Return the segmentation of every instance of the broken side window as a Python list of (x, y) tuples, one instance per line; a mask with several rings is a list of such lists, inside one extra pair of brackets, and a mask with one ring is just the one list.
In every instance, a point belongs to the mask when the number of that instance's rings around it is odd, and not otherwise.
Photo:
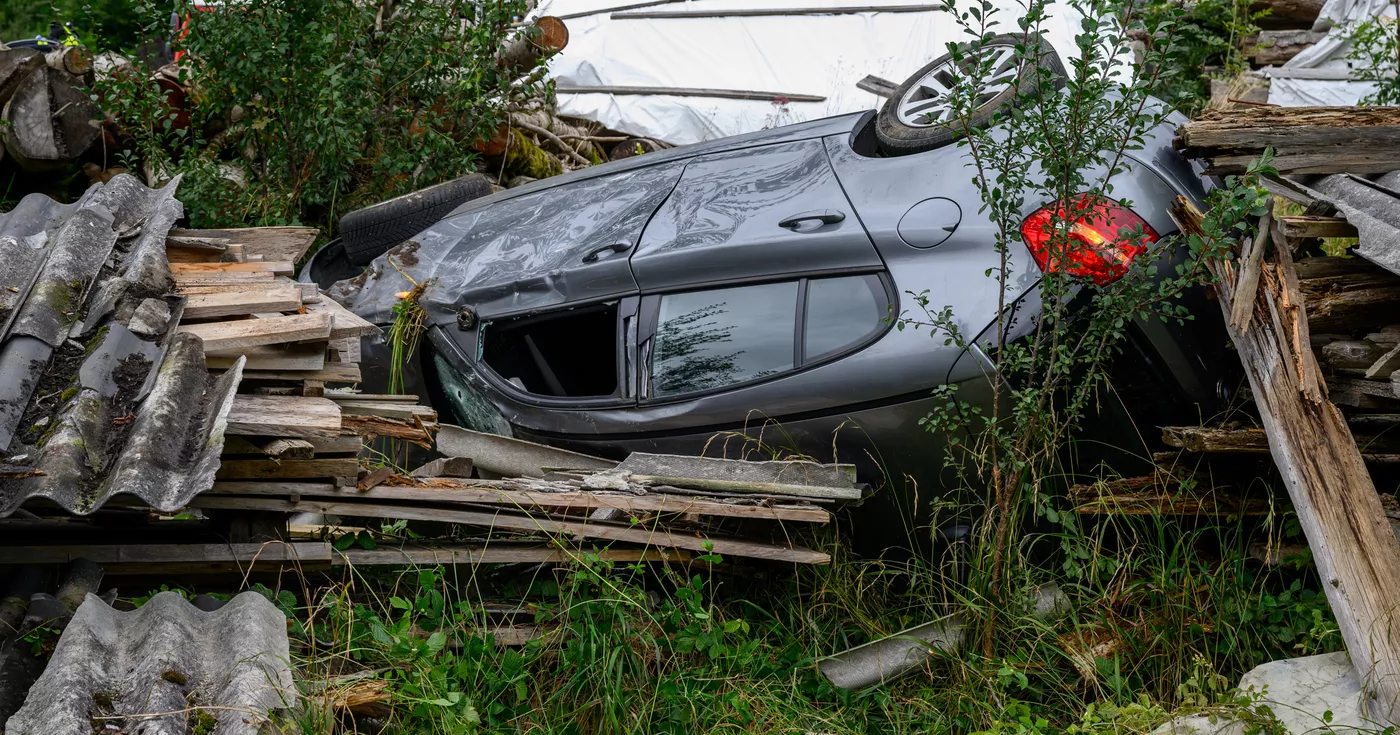
[(618, 301), (552, 313), (496, 320), (482, 324), (482, 361), (499, 376), (519, 389), (532, 394), (554, 397), (605, 397), (618, 395), (617, 337), (618, 333)]

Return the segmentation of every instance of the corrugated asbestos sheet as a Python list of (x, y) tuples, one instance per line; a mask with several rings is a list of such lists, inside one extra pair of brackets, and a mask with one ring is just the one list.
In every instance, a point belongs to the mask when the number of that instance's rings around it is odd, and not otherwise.
[(90, 188), (79, 201), (65, 206), (39, 194), (24, 198), (13, 211), (0, 216), (0, 357), (0, 518), (29, 500), (46, 499), (73, 513), (89, 514), (117, 493), (132, 493), (159, 510), (174, 511), (212, 484), (222, 446), (226, 419), (241, 373), (241, 361), (216, 380), (207, 375), (199, 339), (175, 332), (184, 301), (175, 295), (164, 249), (168, 231), (184, 211), (175, 196), (178, 179), (159, 190), (148, 189), (132, 176), (122, 175)]
[[(1400, 248), (1394, 247), (1400, 240), (1400, 170), (1377, 176), (1365, 176), (1349, 173), (1343, 173), (1320, 176), (1294, 176), (1272, 180), (1289, 192), (1288, 198), (1303, 201), (1310, 199), (1328, 205), (1358, 230), (1357, 254), (1400, 276)], [(1330, 214), (1332, 210), (1328, 209), (1317, 213)]]
[(182, 735), (213, 732), (222, 735), (256, 735), (277, 730), (266, 726), (272, 713), (290, 708), (296, 698), (290, 669), (286, 617), (258, 592), (243, 592), (214, 612), (203, 612), (175, 592), (162, 592), (133, 612), (117, 612), (101, 599), (89, 594), (67, 625), (45, 670), (31, 688), (23, 706), (5, 723), (5, 735), (63, 735), (98, 732)]
[(1325, 177), (1312, 186), (1321, 197), (1337, 208), (1358, 231), (1359, 239), (1356, 253), (1395, 273), (1400, 275), (1400, 248), (1396, 247), (1400, 240), (1400, 172), (1390, 172), (1374, 179), (1370, 179), (1352, 174), (1338, 174)]
[(34, 681), (44, 671), (44, 661), (23, 638), (38, 629), (61, 630), (87, 596), (97, 591), (105, 570), (89, 560), (79, 559), (69, 566), (54, 594), (44, 592), (47, 572), (38, 565), (21, 567), (12, 574), (4, 593), (0, 598), (0, 728), (20, 707)]

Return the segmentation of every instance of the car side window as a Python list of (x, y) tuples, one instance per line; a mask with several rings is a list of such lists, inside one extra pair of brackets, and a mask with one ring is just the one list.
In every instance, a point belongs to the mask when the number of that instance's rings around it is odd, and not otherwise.
[(889, 302), (883, 282), (877, 274), (844, 277), (812, 279), (660, 295), (651, 363), (651, 397), (662, 398), (711, 390), (756, 380), (789, 371), (835, 356), (868, 340), (885, 328)]
[(652, 360), (652, 396), (665, 397), (712, 389), (756, 379), (795, 368), (795, 347), (799, 282), (785, 282), (665, 295), (661, 297)]
[(614, 301), (539, 315), (525, 316), (485, 322), (481, 327), (481, 360), (504, 381), (527, 393), (545, 397), (566, 398), (595, 398), (619, 396), (618, 361), (619, 302)]
[(804, 339), (803, 362), (809, 364), (834, 355), (860, 343), (882, 329), (888, 309), (888, 297), (880, 278), (873, 274), (864, 276), (812, 279), (808, 283), (806, 295), (806, 313), (804, 323)]

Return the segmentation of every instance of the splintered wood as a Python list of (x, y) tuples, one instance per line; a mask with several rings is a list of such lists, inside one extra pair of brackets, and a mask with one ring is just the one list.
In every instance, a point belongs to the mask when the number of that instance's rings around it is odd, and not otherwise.
[(1400, 107), (1266, 107), (1252, 106), (1246, 109), (1210, 110), (1179, 128), (1177, 146), (1189, 157), (1207, 159), (1211, 174), (1237, 174), (1245, 171), (1251, 160), (1258, 159), (1267, 147), (1276, 151), (1271, 164), (1281, 173), (1382, 173), (1400, 169)]
[[(1237, 271), (1238, 261), (1212, 260), (1209, 264), (1229, 333), (1245, 369), (1268, 444), (1303, 529), (1348, 650), (1362, 680), (1369, 712), (1395, 721), (1400, 712), (1400, 592), (1400, 544), (1393, 533), (1346, 417), (1328, 395), (1327, 382), (1313, 353), (1308, 321), (1311, 303), (1292, 257), (1293, 242), (1279, 236), (1270, 256), (1264, 256), (1261, 284), (1256, 292), (1248, 288), (1245, 274)], [(1371, 142), (1378, 129), (1400, 124), (1400, 109), (1373, 112), (1361, 111), (1354, 116), (1326, 114), (1323, 118), (1353, 121), (1361, 130), (1343, 135), (1346, 139)], [(1200, 234), (1201, 213), (1180, 196), (1172, 212), (1184, 232)], [(1226, 131), (1208, 139), (1219, 145), (1260, 138), (1232, 137)], [(1254, 325), (1246, 331), (1231, 315), (1248, 312)], [(1245, 445), (1257, 445), (1253, 436)]]

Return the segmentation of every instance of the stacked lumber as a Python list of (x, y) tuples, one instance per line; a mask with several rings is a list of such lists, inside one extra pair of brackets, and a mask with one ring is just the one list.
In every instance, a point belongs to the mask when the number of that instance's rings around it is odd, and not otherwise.
[(219, 479), (267, 480), (328, 480), (353, 487), (358, 481), (363, 442), (383, 434), (429, 445), (438, 417), (430, 408), (418, 405), (417, 397), (365, 395), (349, 388), (360, 381), (360, 340), (381, 330), (321, 295), (314, 285), (292, 281), (293, 264), (302, 258), (318, 232), (312, 227), (272, 227), (231, 230), (172, 230), (167, 239), (167, 255), (178, 292), (187, 298), (179, 330), (202, 337), (208, 369), (218, 374), (244, 357), (242, 382), (229, 417), (224, 455), (218, 475)]
[[(452, 457), (402, 475), (386, 468), (367, 474), (356, 484), (296, 481), (221, 481), (190, 504), (204, 510), (326, 514), (344, 517), (394, 519), (462, 525), (495, 543), (549, 542), (572, 538), (605, 544), (615, 544), (811, 564), (829, 564), (829, 554), (794, 544), (787, 524), (828, 524), (835, 503), (859, 500), (863, 493), (843, 466), (839, 486), (637, 474), (625, 463), (612, 470), (557, 471), (544, 478), (471, 479), (472, 462)], [(633, 454), (629, 463), (665, 455)], [(765, 464), (723, 460), (708, 460), (746, 466)]]
[(1268, 107), (1252, 106), (1243, 109), (1207, 110), (1200, 118), (1184, 124), (1177, 131), (1176, 147), (1189, 157), (1205, 159), (1211, 174), (1236, 174), (1244, 172), (1251, 161), (1259, 158), (1267, 147), (1276, 152), (1271, 164), (1282, 174), (1382, 173), (1400, 169), (1400, 107)]
[[(1209, 261), (1220, 306), (1250, 385), (1260, 428), (1216, 427), (1208, 431), (1170, 427), (1164, 439), (1182, 450), (1249, 455), (1260, 451), (1262, 437), (1299, 520), (1358, 677), (1370, 697), (1363, 705), (1375, 716), (1400, 722), (1400, 635), (1393, 616), (1400, 601), (1400, 546), (1372, 476), (1391, 463), (1366, 463), (1359, 440), (1371, 451), (1384, 450), (1385, 441), (1367, 442), (1352, 426), (1370, 427), (1376, 436), (1400, 421), (1400, 406), (1389, 379), (1399, 366), (1394, 361), (1388, 328), (1399, 279), (1356, 258), (1297, 258), (1313, 244), (1288, 235), (1269, 207), (1257, 223), (1256, 234), (1243, 239), (1235, 258)], [(1184, 232), (1201, 236), (1202, 214), (1180, 197), (1171, 212)], [(1371, 117), (1361, 110), (1354, 118), (1383, 128), (1386, 111)], [(1362, 141), (1376, 132), (1364, 130), (1342, 134)], [(1380, 148), (1361, 148), (1355, 155), (1385, 155)]]

